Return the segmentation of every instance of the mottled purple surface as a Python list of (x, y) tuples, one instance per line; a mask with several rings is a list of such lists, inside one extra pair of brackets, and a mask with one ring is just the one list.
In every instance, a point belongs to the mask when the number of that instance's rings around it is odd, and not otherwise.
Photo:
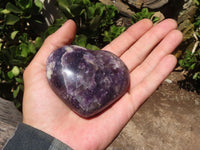
[(124, 64), (118, 57), (111, 53), (103, 50), (97, 51), (88, 50), (78, 46), (72, 45), (63, 47), (53, 52), (49, 57), (47, 61), (47, 77), (50, 85), (54, 92), (74, 111), (81, 116), (86, 118), (91, 117), (95, 115), (103, 110), (109, 106), (122, 96), (127, 90), (129, 85), (129, 73), (127, 68)]

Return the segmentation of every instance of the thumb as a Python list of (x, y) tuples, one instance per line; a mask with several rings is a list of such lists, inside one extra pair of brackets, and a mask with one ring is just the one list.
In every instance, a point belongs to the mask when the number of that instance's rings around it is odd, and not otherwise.
[(38, 52), (33, 60), (33, 62), (35, 62), (39, 63), (44, 66), (45, 64), (46, 66), (46, 61), (51, 52), (55, 50), (60, 47), (64, 46), (65, 45), (71, 44), (75, 36), (76, 32), (76, 25), (74, 21), (73, 20), (69, 20), (65, 22), (62, 27), (58, 29), (55, 33), (51, 34), (44, 42), (42, 46)]

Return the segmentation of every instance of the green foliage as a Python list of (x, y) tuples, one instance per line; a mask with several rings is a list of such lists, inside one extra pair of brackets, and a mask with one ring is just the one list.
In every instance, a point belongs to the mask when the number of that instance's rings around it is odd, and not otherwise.
[(126, 28), (124, 27), (118, 27), (114, 25), (110, 26), (110, 27), (109, 31), (104, 31), (104, 33), (102, 34), (104, 37), (103, 41), (108, 42), (110, 42), (117, 37), (123, 32), (124, 32)]
[(199, 0), (194, 0), (195, 4), (198, 5), (200, 4)]
[(75, 40), (73, 42), (74, 45), (78, 45), (84, 47), (88, 49), (95, 50), (99, 50), (100, 48), (87, 42), (88, 39), (86, 35), (82, 34), (78, 34), (80, 35), (76, 35)]
[(43, 38), (45, 39), (46, 38), (57, 30), (66, 22), (66, 18), (59, 18), (61, 19), (56, 19), (54, 23), (54, 24), (49, 27), (48, 28), (43, 34)]
[(153, 23), (155, 23), (159, 21), (161, 19), (158, 17), (152, 16), (156, 13), (154, 12), (149, 12), (148, 8), (143, 8), (141, 11), (134, 14), (133, 13), (132, 19), (132, 23), (134, 23), (146, 18), (149, 19), (151, 19)]
[(0, 64), (0, 97), (16, 101), (15, 102), (18, 107), (21, 103), (16, 99), (19, 99), (23, 92), (23, 72), (25, 68), (29, 63), (35, 54), (38, 48), (41, 46), (42, 40), (37, 33), (34, 32), (33, 27), (43, 21), (43, 17), (41, 16), (40, 12), (42, 8), (42, 3), (38, 0), (34, 1), (30, 0), (10, 0), (6, 1), (0, 1), (5, 5), (0, 5)]
[(200, 79), (200, 52), (197, 51), (193, 53), (189, 51), (186, 51), (185, 55), (184, 55), (183, 59), (180, 59), (179, 62), (180, 66), (186, 70), (188, 71), (188, 72), (187, 76), (195, 80), (196, 80)]
[(194, 21), (193, 23), (196, 30), (197, 31), (199, 31), (200, 25), (200, 12), (199, 1), (197, 0), (196, 4), (198, 7), (198, 9), (197, 9), (195, 14)]
[[(187, 72), (186, 77), (187, 79), (191, 79), (199, 82), (200, 80), (200, 50), (198, 44), (194, 52), (188, 51), (186, 51), (182, 58), (179, 61), (180, 66)], [(200, 9), (198, 6), (198, 8), (195, 15), (194, 22), (193, 21), (195, 33), (192, 35), (196, 35), (194, 39), (197, 42), (195, 43), (199, 42), (200, 36)], [(199, 1), (197, 0), (194, 2), (198, 5), (199, 5)]]
[(42, 44), (44, 39), (49, 35), (56, 31), (68, 19), (72, 19), (76, 22), (77, 26), (77, 34), (73, 44), (79, 45), (93, 50), (99, 50), (103, 46), (115, 38), (122, 33), (126, 29), (123, 27), (119, 27), (115, 26), (115, 21), (118, 19), (119, 13), (114, 6), (108, 6), (98, 2), (96, 0), (92, 1), (88, 0), (57, 0), (59, 8), (60, 6), (61, 12), (63, 17), (56, 20), (54, 24), (47, 29), (42, 35), (38, 35), (33, 28), (37, 25), (43, 22), (44, 19), (40, 13), (42, 9), (43, 5), (39, 0), (25, 0), (10, 0), (6, 1), (0, 0), (0, 78), (0, 97), (6, 98), (14, 101), (18, 108), (22, 105), (20, 101), (23, 94), (23, 73), (25, 68), (30, 62), (33, 57)]
[[(81, 46), (85, 45), (87, 48), (87, 44), (90, 48), (100, 49), (96, 47), (101, 47), (105, 45), (108, 41), (107, 40), (103, 40), (104, 38), (102, 33), (110, 29), (110, 26), (114, 26), (115, 21), (117, 18), (119, 13), (115, 7), (113, 6), (108, 6), (98, 2), (92, 2), (89, 0), (57, 0), (58, 4), (62, 11), (63, 15), (63, 20), (69, 19), (73, 19), (76, 22), (77, 26), (77, 34), (76, 38), (78, 38), (78, 39), (73, 43)], [(60, 26), (63, 22), (58, 23), (58, 21), (57, 21), (50, 30), (55, 29)], [(119, 35), (119, 30), (117, 34)], [(79, 38), (84, 38), (82, 40)], [(117, 36), (112, 36), (115, 37)]]

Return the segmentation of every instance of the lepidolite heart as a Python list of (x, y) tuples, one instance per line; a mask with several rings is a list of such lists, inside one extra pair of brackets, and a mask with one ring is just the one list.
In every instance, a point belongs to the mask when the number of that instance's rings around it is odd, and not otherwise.
[(75, 112), (81, 116), (86, 118), (91, 117), (95, 115), (103, 110), (109, 106), (122, 96), (127, 90), (129, 85), (129, 73), (127, 68), (123, 62), (116, 56), (110, 52), (101, 50), (97, 51), (88, 50), (84, 48), (73, 45), (65, 46), (56, 50), (52, 53), (50, 55), (47, 61), (47, 77), (50, 85), (54, 92)]

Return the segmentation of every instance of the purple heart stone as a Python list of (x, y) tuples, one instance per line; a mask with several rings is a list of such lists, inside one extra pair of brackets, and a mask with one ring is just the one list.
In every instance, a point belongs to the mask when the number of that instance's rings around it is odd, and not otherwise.
[(123, 62), (119, 58), (113, 54), (107, 51), (100, 50), (96, 51), (89, 50), (75, 45), (71, 45), (69, 46), (65, 46), (56, 50), (48, 56), (47, 65), (47, 77), (50, 85), (54, 92), (75, 112), (81, 116), (86, 118), (91, 117), (99, 113), (112, 104), (122, 96), (128, 90), (129, 84), (129, 72), (127, 68)]

